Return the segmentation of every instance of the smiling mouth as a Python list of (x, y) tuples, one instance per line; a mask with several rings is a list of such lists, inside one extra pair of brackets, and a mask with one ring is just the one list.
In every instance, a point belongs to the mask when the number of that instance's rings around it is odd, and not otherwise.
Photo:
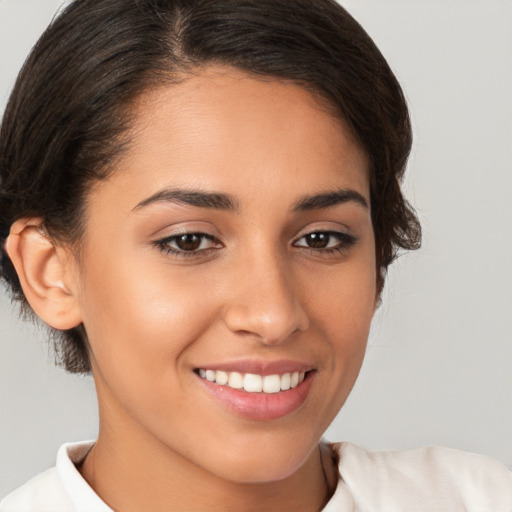
[(225, 371), (200, 368), (194, 371), (204, 380), (223, 386), (238, 390), (243, 390), (250, 393), (256, 393), (273, 394), (293, 389), (303, 382), (310, 372), (298, 371), (263, 376), (258, 374)]

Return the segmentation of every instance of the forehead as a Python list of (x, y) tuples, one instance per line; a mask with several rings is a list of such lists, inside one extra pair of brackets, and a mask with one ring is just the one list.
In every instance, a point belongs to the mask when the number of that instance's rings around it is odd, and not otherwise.
[(305, 187), (330, 188), (344, 186), (343, 180), (347, 180), (366, 196), (369, 192), (368, 162), (364, 152), (344, 123), (325, 102), (304, 88), (289, 82), (253, 76), (229, 67), (209, 67), (174, 84), (150, 91), (140, 97), (134, 106), (129, 148), (117, 165), (115, 174), (124, 175), (125, 179), (140, 181), (140, 191), (150, 186), (166, 186), (170, 180), (175, 185), (214, 189), (233, 188), (235, 196), (244, 188), (265, 186), (269, 180), (281, 180), (281, 186), (288, 189), (300, 184)]

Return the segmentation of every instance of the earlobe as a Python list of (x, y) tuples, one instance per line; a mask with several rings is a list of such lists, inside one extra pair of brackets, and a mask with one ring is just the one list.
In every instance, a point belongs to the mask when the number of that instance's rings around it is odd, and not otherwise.
[(17, 221), (12, 225), (5, 247), (18, 275), (24, 294), (33, 310), (42, 320), (55, 329), (64, 330), (75, 327), (81, 323), (80, 309), (76, 293), (77, 285), (72, 266), (76, 264), (69, 253), (64, 247), (56, 245), (46, 233), (42, 227), (42, 218), (25, 218)]

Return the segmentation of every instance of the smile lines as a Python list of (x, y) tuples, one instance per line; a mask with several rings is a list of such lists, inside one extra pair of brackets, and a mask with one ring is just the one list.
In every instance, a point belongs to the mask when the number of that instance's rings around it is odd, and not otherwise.
[(303, 381), (307, 372), (294, 372), (264, 376), (248, 373), (243, 374), (238, 372), (228, 372), (217, 370), (209, 370), (199, 369), (197, 372), (199, 376), (207, 381), (237, 389), (252, 393), (276, 393), (294, 388)]

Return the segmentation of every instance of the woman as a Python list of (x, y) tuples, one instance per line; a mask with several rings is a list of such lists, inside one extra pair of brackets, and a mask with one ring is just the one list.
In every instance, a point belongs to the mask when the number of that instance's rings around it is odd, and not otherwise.
[(502, 465), (485, 458), (439, 448), (396, 454), (373, 454), (346, 443), (332, 447), (319, 442), (352, 389), (363, 359), (370, 323), (382, 290), (386, 271), (399, 248), (414, 249), (420, 244), (419, 226), (399, 187), (411, 145), (410, 123), (402, 92), (386, 62), (363, 30), (341, 7), (330, 1), (261, 1), (79, 0), (66, 9), (39, 41), (18, 80), (3, 121), (1, 136), (1, 222), (3, 275), (14, 295), (57, 333), (62, 362), (70, 372), (93, 372), (98, 396), (101, 426), (97, 442), (62, 447), (56, 467), (24, 485), (1, 503), (0, 510), (306, 510), (508, 510), (512, 501), (511, 475)]

